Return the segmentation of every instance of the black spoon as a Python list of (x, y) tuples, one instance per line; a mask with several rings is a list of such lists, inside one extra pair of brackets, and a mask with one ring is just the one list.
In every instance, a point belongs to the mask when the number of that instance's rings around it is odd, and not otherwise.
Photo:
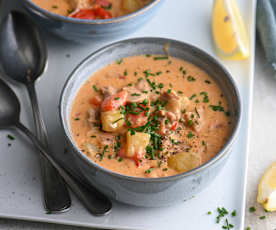
[(30, 139), (40, 152), (52, 165), (57, 170), (64, 180), (91, 214), (98, 215), (103, 215), (107, 214), (111, 211), (112, 205), (109, 199), (99, 192), (92, 187), (84, 186), (74, 179), (70, 173), (60, 165), (52, 158), (50, 153), (46, 150), (42, 143), (21, 123), (19, 119), (20, 115), (20, 104), (18, 98), (12, 90), (4, 81), (0, 79), (0, 129), (4, 129), (8, 128), (15, 127), (25, 133)]
[[(0, 31), (0, 58), (1, 64), (7, 76), (16, 81), (22, 83), (27, 87), (31, 102), (33, 111), (33, 114), (37, 137), (43, 143), (47, 150), (49, 149), (47, 133), (46, 127), (40, 112), (35, 87), (36, 80), (40, 77), (44, 70), (47, 62), (47, 51), (45, 43), (41, 37), (39, 31), (32, 21), (23, 13), (12, 11), (6, 17), (1, 24)], [(71, 199), (66, 186), (63, 180), (52, 165), (41, 156), (40, 164), (41, 166), (41, 172), (43, 185), (44, 203), (45, 208), (48, 213), (58, 213), (68, 211), (71, 205)]]

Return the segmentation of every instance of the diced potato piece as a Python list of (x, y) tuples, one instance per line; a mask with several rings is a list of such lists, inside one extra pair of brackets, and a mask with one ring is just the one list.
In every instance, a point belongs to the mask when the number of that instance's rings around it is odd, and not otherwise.
[(169, 167), (173, 168), (174, 169), (179, 172), (185, 172), (193, 169), (201, 165), (201, 157), (197, 154), (190, 152), (183, 152), (171, 156), (169, 157), (168, 162)]
[(137, 154), (140, 153), (144, 153), (146, 148), (148, 145), (150, 141), (150, 135), (146, 133), (141, 133), (137, 132), (133, 135), (132, 136), (130, 132), (127, 133), (126, 144), (126, 156), (129, 157), (134, 157), (136, 153)]
[(139, 2), (136, 0), (123, 0), (123, 8), (129, 12), (134, 12), (140, 9), (140, 7), (141, 7)]
[(184, 96), (181, 98), (181, 109), (183, 110), (188, 108), (186, 107), (188, 107), (190, 103), (190, 99), (188, 97)]
[(124, 125), (125, 124), (124, 115), (120, 113), (120, 110), (115, 110), (111, 111), (101, 112), (102, 129), (107, 132), (115, 132), (120, 130)]

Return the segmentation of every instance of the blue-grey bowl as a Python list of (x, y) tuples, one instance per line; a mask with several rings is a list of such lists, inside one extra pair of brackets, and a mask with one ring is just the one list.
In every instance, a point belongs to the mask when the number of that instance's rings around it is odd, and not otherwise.
[[(219, 173), (229, 157), (232, 147), (237, 137), (241, 118), (241, 104), (238, 89), (233, 79), (226, 69), (213, 58), (203, 51), (191, 45), (181, 42), (173, 40), (161, 38), (137, 38), (135, 39), (125, 40), (107, 46), (90, 55), (76, 67), (69, 77), (64, 87), (60, 101), (60, 116), (63, 128), (76, 162), (83, 176), (93, 185), (109, 197), (120, 202), (138, 206), (151, 207), (166, 206), (186, 200), (192, 197), (210, 184)], [(78, 148), (73, 139), (70, 128), (70, 111), (72, 103), (81, 86), (99, 69), (114, 61), (124, 57), (147, 54), (164, 54), (163, 47), (169, 42), (169, 54), (174, 57), (191, 62), (208, 73), (221, 88), (229, 104), (229, 108), (231, 112), (231, 133), (227, 142), (221, 151), (209, 161), (201, 166), (188, 172), (183, 173), (173, 176), (162, 178), (139, 178), (123, 175), (113, 172), (98, 165), (83, 154)]]
[(85, 42), (100, 39), (108, 40), (113, 39), (117, 37), (121, 37), (125, 35), (135, 31), (140, 27), (149, 21), (153, 17), (160, 7), (163, 0), (154, 0), (148, 5), (133, 13), (120, 17), (110, 19), (100, 20), (87, 20), (72, 18), (55, 14), (43, 9), (34, 3), (30, 0), (24, 0), (24, 4), (28, 11), (34, 18), (37, 23), (47, 30), (67, 40), (71, 40), (77, 42)]

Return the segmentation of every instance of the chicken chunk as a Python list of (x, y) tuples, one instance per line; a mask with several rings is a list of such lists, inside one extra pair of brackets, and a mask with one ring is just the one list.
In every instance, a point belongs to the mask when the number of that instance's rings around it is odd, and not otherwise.
[(128, 92), (127, 102), (130, 103), (137, 103), (142, 102), (149, 97), (148, 96), (148, 95), (144, 93), (140, 90), (135, 87), (137, 86), (127, 86), (122, 89)]
[(181, 109), (182, 107), (181, 102), (181, 98), (177, 95), (175, 91), (171, 91), (171, 93), (166, 92), (161, 95), (161, 100), (166, 101), (167, 101), (167, 103), (165, 107), (167, 111), (171, 112), (175, 115), (177, 120), (180, 118), (181, 114)]
[(105, 87), (101, 88), (101, 91), (104, 96), (104, 98), (106, 98), (117, 93), (117, 91), (114, 87), (110, 86), (103, 86)]

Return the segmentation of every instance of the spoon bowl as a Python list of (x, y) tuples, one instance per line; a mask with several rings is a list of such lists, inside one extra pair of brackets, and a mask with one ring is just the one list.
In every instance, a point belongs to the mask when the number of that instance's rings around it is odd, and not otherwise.
[(18, 123), (19, 119), (20, 111), (20, 104), (14, 92), (10, 90), (10, 88), (5, 84), (3, 84), (1, 78), (0, 81), (0, 128), (6, 128)]
[(22, 13), (15, 11), (13, 11), (5, 18), (0, 29), (0, 58), (2, 66), (7, 75), (13, 79), (22, 83), (28, 83), (33, 82), (44, 72), (47, 61), (47, 51), (45, 43), (42, 40), (38, 30), (34, 29), (34, 25), (32, 21)]

